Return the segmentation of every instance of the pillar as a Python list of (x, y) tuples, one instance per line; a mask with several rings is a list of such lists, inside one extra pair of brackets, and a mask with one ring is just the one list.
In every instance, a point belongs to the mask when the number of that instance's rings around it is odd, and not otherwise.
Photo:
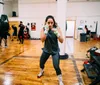
[(4, 0), (0, 0), (0, 17), (3, 13), (3, 3), (4, 5), (3, 1)]
[(62, 32), (64, 38), (64, 42), (63, 43), (59, 43), (60, 49), (60, 57), (61, 59), (65, 59), (69, 57), (68, 56), (66, 52), (65, 54), (66, 44), (65, 46), (66, 42), (66, 25), (67, 21), (66, 23), (66, 18), (67, 4), (67, 0), (57, 0), (57, 21), (58, 25), (60, 28)]

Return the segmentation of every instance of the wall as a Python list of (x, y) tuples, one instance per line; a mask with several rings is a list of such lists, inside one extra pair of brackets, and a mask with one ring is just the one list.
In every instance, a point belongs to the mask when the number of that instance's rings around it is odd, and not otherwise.
[[(28, 0), (19, 0), (18, 4), (18, 8), (19, 16), (18, 20), (22, 20), (25, 23), (30, 22), (28, 23), (35, 22), (36, 22), (37, 29), (36, 31), (32, 31), (31, 33), (32, 37), (39, 37), (40, 35), (39, 33), (42, 26), (42, 24), (44, 24), (45, 17), (50, 14), (52, 14), (56, 19), (56, 12), (57, 6), (56, 2), (47, 2), (43, 3), (45, 2), (39, 3), (41, 2), (35, 2), (32, 0), (30, 0), (28, 3)], [(97, 21), (100, 22), (100, 12), (99, 10), (100, 6), (100, 2), (69, 2), (67, 5), (67, 15), (66, 19), (69, 20), (75, 20), (76, 22), (76, 33), (77, 33), (77, 28), (78, 28), (80, 24), (80, 20), (81, 21), (85, 22), (83, 23), (84, 25), (87, 24), (89, 29), (92, 31), (95, 31), (95, 23), (93, 23)], [(100, 26), (98, 23), (98, 33), (100, 36)], [(75, 34), (76, 35), (75, 37), (77, 38), (77, 34)], [(92, 25), (92, 28), (89, 26)], [(15, 8), (16, 10), (16, 5)]]
[[(77, 3), (74, 2), (72, 3), (68, 3), (67, 7), (68, 5), (67, 10), (67, 19), (70, 20), (76, 20), (76, 34), (77, 32), (77, 28), (79, 27), (80, 23), (80, 21), (83, 21), (83, 26), (86, 25), (88, 25), (89, 31), (90, 29), (93, 33), (94, 32), (96, 27), (94, 22), (98, 21), (99, 23), (100, 21), (100, 11), (99, 10), (100, 6), (100, 2), (81, 2), (83, 3), (79, 2), (75, 2)], [(100, 35), (100, 26), (98, 22), (98, 30), (97, 34)], [(77, 33), (75, 37), (76, 39), (77, 37)]]
[(0, 17), (1, 15), (2, 13), (3, 15), (3, 3), (2, 5), (3, 1), (1, 0), (0, 0), (1, 4), (0, 2)]
[(17, 16), (18, 16), (18, 0), (16, 1), (17, 0), (13, 0), (11, 1), (4, 1), (4, 14), (6, 14), (10, 17), (12, 17), (12, 11), (15, 11)]
[[(89, 29), (93, 31), (95, 31), (95, 28), (94, 21), (98, 21), (99, 23), (100, 19), (100, 12), (99, 10), (100, 6), (100, 2), (69, 2), (67, 5), (67, 19), (76, 20), (76, 30), (80, 24), (81, 19), (82, 20), (87, 22), (88, 26)], [(39, 37), (38, 31), (40, 31), (41, 25), (42, 24), (43, 24), (45, 18), (48, 14), (52, 14), (56, 19), (56, 5), (55, 1), (54, 3), (31, 3), (31, 0), (30, 1), (28, 4), (25, 2), (19, 1), (19, 15), (22, 19), (26, 21), (30, 21), (30, 23), (32, 19), (32, 21), (37, 23), (37, 28), (36, 32), (32, 33), (32, 38), (33, 36), (35, 37)], [(93, 25), (91, 29), (90, 26), (90, 25)], [(100, 34), (100, 33), (98, 30), (98, 34)], [(84, 25), (86, 24), (85, 22)], [(77, 38), (76, 35), (75, 37)], [(27, 13), (26, 11), (27, 9)], [(98, 29), (99, 30), (99, 26)]]
[(19, 12), (19, 16), (22, 22), (23, 20), (25, 24), (26, 23), (28, 23), (26, 22), (32, 23), (36, 22), (36, 31), (31, 31), (30, 34), (31, 32), (31, 37), (34, 38), (40, 38), (40, 28), (41, 30), (43, 23), (44, 25), (45, 18), (46, 16), (51, 14), (52, 15), (55, 17), (56, 15), (56, 4), (54, 3), (50, 3), (52, 2), (48, 3), (47, 2), (45, 3), (34, 3), (30, 1), (28, 4), (26, 2), (22, 2), (21, 0), (19, 2), (19, 9), (20, 7)]
[(13, 0), (12, 3), (13, 3), (12, 7), (12, 11), (15, 11), (16, 12), (16, 16), (19, 16), (18, 9), (18, 0)]
[(77, 22), (76, 27), (77, 28), (82, 24), (80, 22), (82, 21), (83, 22), (83, 26), (86, 25), (87, 25), (88, 29), (92, 31), (90, 32), (95, 32), (96, 28), (96, 22), (98, 22), (97, 34), (100, 35), (100, 24), (99, 26), (100, 22), (99, 24), (100, 20), (100, 17), (98, 16), (93, 16), (89, 17), (77, 17), (77, 21), (76, 24)]
[(0, 17), (1, 15), (2, 13), (3, 15), (3, 4), (0, 4)]
[(12, 2), (10, 1), (11, 2), (7, 1), (4, 1), (4, 14), (6, 14), (11, 17), (12, 15)]
[(99, 10), (100, 6), (100, 2), (73, 2), (71, 3), (72, 2), (68, 3), (67, 7), (68, 6), (67, 12), (67, 16), (72, 16), (70, 17), (75, 16), (73, 17), (78, 16), (96, 16), (100, 15), (100, 11)]

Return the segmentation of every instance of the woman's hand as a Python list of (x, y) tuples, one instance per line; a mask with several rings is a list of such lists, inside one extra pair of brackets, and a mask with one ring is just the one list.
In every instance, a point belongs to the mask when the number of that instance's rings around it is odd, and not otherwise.
[(44, 42), (46, 40), (47, 34), (49, 30), (49, 29), (48, 25), (47, 25), (43, 26), (43, 28), (41, 30), (41, 32), (40, 37), (42, 42)]
[(59, 42), (63, 43), (63, 38), (62, 33), (60, 29), (61, 28), (52, 28), (52, 31), (54, 31), (54, 33), (57, 37), (59, 41)]
[(58, 28), (52, 28), (52, 30), (57, 37), (59, 38), (60, 37), (60, 33), (58, 32)]
[(46, 36), (49, 30), (48, 24), (47, 26), (46, 24), (43, 28), (44, 30), (44, 34), (46, 34)]

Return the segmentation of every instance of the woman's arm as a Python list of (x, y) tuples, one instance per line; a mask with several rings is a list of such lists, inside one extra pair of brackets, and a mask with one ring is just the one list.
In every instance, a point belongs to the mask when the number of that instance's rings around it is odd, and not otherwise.
[(63, 43), (64, 39), (63, 38), (62, 33), (59, 27), (58, 30), (58, 31), (60, 35), (58, 38), (59, 42)]
[(46, 39), (46, 34), (44, 33), (44, 29), (41, 29), (40, 37), (42, 42), (44, 42)]

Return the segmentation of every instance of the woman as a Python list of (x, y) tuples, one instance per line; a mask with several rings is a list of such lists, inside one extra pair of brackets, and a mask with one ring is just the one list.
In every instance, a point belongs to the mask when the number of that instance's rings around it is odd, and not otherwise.
[(63, 43), (63, 39), (61, 31), (59, 27), (57, 27), (57, 25), (53, 16), (50, 15), (46, 17), (45, 22), (45, 26), (44, 26), (42, 30), (41, 28), (41, 33), (40, 38), (41, 36), (41, 41), (45, 43), (44, 44), (43, 52), (40, 59), (40, 72), (37, 77), (39, 78), (43, 75), (44, 71), (44, 66), (46, 62), (50, 55), (52, 55), (53, 63), (53, 65), (56, 71), (57, 77), (58, 75), (59, 85), (64, 85), (62, 81), (62, 76), (61, 71), (59, 65), (60, 58), (59, 57), (59, 53), (60, 49), (59, 51), (58, 41), (62, 43)]
[(25, 26), (22, 24), (20, 24), (19, 27), (18, 37), (21, 45), (22, 44), (24, 43), (24, 30)]

